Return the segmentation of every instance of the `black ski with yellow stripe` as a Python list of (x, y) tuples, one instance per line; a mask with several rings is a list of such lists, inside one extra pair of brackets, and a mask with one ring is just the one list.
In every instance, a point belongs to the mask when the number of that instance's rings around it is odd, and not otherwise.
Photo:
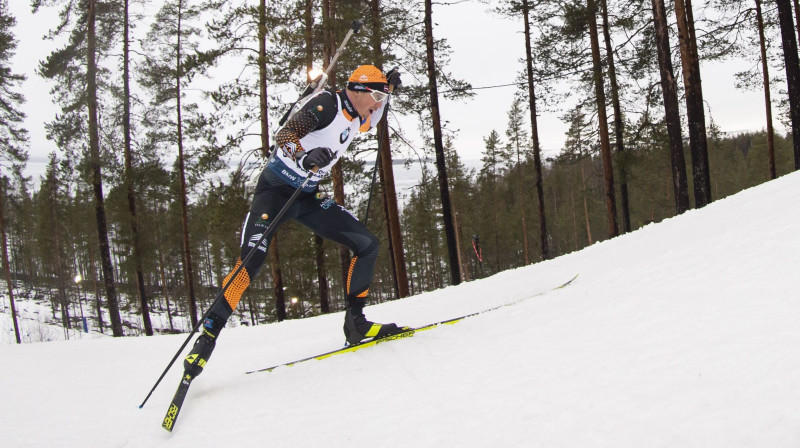
[(177, 419), (190, 385), (193, 378), (185, 373), (174, 396), (162, 423), (163, 428), (171, 432)]
[(439, 325), (454, 323), (469, 316), (462, 317), (427, 325), (421, 327), (413, 328), (388, 336), (382, 338), (367, 340), (358, 344), (351, 345), (335, 350), (282, 364), (276, 365), (271, 367), (245, 372), (249, 374), (260, 372), (269, 372), (279, 367), (290, 366), (312, 360), (320, 360), (340, 354), (353, 352), (358, 350), (385, 342), (412, 337), (415, 333), (433, 328)]
[[(373, 339), (320, 354), (285, 363), (261, 369), (245, 372), (248, 374), (263, 372), (270, 372), (275, 369), (281, 367), (287, 367), (313, 360), (320, 360), (341, 354), (353, 352), (385, 342), (408, 338), (414, 336), (416, 333), (436, 328), (442, 325), (453, 324), (457, 323), (467, 318), (482, 314), (502, 308), (514, 305), (531, 297), (526, 297), (526, 298), (505, 304), (446, 320), (429, 324), (414, 328), (392, 335), (378, 339)], [(566, 282), (549, 290), (552, 291), (561, 289), (569, 285), (577, 279), (578, 273)], [(545, 291), (532, 297), (540, 296), (549, 291)]]

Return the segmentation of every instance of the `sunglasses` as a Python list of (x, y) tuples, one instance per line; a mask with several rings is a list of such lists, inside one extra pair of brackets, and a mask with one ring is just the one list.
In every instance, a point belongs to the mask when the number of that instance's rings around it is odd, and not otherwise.
[(370, 95), (375, 102), (381, 102), (385, 100), (389, 97), (389, 93), (371, 89), (372, 88), (365, 87), (366, 89), (370, 94)]

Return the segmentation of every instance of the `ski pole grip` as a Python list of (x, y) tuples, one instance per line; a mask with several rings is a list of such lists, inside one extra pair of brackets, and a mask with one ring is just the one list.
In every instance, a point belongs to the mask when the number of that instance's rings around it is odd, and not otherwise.
[(359, 33), (360, 30), (363, 24), (364, 23), (360, 20), (354, 20), (351, 26), (351, 30), (352, 29), (354, 33)]

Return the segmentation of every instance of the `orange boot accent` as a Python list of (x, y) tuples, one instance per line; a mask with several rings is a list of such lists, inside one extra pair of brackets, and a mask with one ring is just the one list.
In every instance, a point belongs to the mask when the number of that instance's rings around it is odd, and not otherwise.
[[(225, 297), (232, 310), (235, 310), (243, 293), (250, 283), (249, 275), (246, 269), (242, 269), (225, 292)], [(223, 282), (223, 288), (230, 282), (232, 275), (239, 267), (242, 263), (239, 258), (234, 268), (228, 275)]]

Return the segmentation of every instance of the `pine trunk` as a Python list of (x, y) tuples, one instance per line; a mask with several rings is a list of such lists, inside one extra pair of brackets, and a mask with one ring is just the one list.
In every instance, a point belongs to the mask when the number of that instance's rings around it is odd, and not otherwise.
[(434, 45), (432, 25), (432, 0), (425, 0), (425, 11), (426, 57), (433, 126), (434, 142), (436, 157), (436, 163), (442, 207), (442, 211), (450, 265), (451, 277), (451, 284), (455, 285), (460, 283), (461, 275), (458, 259), (455, 234), (447, 175), (439, 110), (437, 82), (437, 77), (435, 64)]
[(325, 265), (324, 239), (318, 235), (315, 235), (315, 248), (316, 262), (320, 304), (320, 311), (325, 314), (330, 312), (330, 296)]
[(606, 107), (606, 101), (599, 46), (598, 28), (596, 16), (597, 8), (595, 0), (588, 0), (590, 37), (592, 53), (596, 99), (598, 114), (601, 150), (603, 164), (605, 197), (607, 216), (608, 233), (610, 238), (619, 235), (617, 219), (614, 179)]
[(182, 225), (184, 261), (184, 275), (188, 296), (188, 303), (191, 322), (193, 327), (198, 323), (196, 298), (194, 288), (194, 277), (192, 264), (191, 249), (188, 225), (188, 203), (184, 153), (183, 146), (183, 134), (181, 100), (181, 83), (183, 74), (181, 56), (181, 35), (182, 31), (181, 26), (183, 0), (179, 0), (177, 38), (176, 72), (177, 74), (175, 82), (176, 88), (176, 104), (178, 156), (180, 183)]
[(285, 320), (287, 315), (286, 310), (286, 303), (284, 295), (284, 286), (281, 269), (279, 268), (280, 264), (280, 258), (278, 248), (278, 234), (273, 232), (269, 250), (269, 255), (273, 279), (273, 289), (275, 298), (276, 314), (278, 322)]
[(614, 120), (615, 142), (616, 150), (618, 157), (618, 170), (620, 175), (619, 184), (621, 200), (621, 207), (623, 226), (623, 234), (631, 231), (631, 221), (629, 197), (627, 181), (627, 159), (624, 155), (625, 153), (624, 136), (624, 125), (619, 95), (619, 86), (617, 80), (615, 64), (615, 58), (611, 39), (608, 13), (607, 0), (601, 0), (602, 13), (603, 32), (607, 57), (612, 107), (614, 111)]
[(96, 38), (95, 30), (96, 14), (96, 0), (88, 0), (87, 41), (87, 95), (89, 119), (89, 141), (91, 178), (95, 202), (95, 209), (102, 269), (113, 336), (123, 336), (123, 332), (115, 286), (113, 265), (112, 266), (104, 202), (99, 144), (97, 91)]
[(165, 272), (165, 265), (163, 253), (161, 249), (162, 245), (162, 238), (160, 222), (160, 218), (157, 217), (157, 225), (156, 240), (158, 255), (158, 272), (161, 284), (161, 287), (166, 307), (170, 331), (174, 331), (174, 326), (170, 306), (170, 301)]
[(499, 219), (498, 206), (499, 202), (498, 193), (498, 185), (495, 167), (493, 167), (493, 179), (492, 183), (493, 201), (492, 200), (493, 208), (494, 238), (495, 240), (495, 266), (496, 272), (501, 271), (499, 254), (500, 252), (499, 233)]
[[(397, 277), (397, 270), (394, 256), (390, 256), (390, 265), (392, 276), (394, 296), (396, 298), (400, 298)], [(389, 213), (387, 203), (385, 199), (385, 191), (381, 188), (382, 207), (384, 219), (387, 224), (387, 233), (389, 230)], [(384, 185), (384, 176), (383, 171), (379, 164), (377, 168), (380, 178), (381, 185)], [(389, 254), (394, 254), (391, 237), (388, 240), (388, 248)]]
[(774, 139), (774, 132), (771, 102), (771, 98), (768, 62), (767, 56), (761, 0), (755, 0), (756, 6), (759, 39), (761, 55), (766, 117), (768, 152), (768, 163), (770, 175), (770, 179), (776, 179), (777, 175), (776, 169)]
[(776, 0), (779, 16), (782, 38), (784, 58), (786, 70), (788, 88), (790, 108), (795, 164), (795, 170), (800, 169), (800, 62), (798, 59), (798, 51), (797, 42), (795, 38), (792, 15), (792, 7), (788, 0)]
[(94, 252), (91, 247), (88, 249), (90, 260), (90, 267), (92, 274), (92, 279), (93, 289), (95, 294), (96, 304), (96, 308), (98, 323), (101, 334), (104, 334), (104, 325), (101, 298), (99, 287), (97, 282), (95, 258), (94, 257)]
[(681, 214), (689, 209), (688, 181), (686, 172), (683, 148), (681, 126), (677, 88), (677, 83), (674, 76), (669, 39), (669, 33), (664, 0), (652, 0), (656, 43), (664, 102), (666, 127), (669, 138), (672, 174), (672, 182), (675, 200), (676, 214)]
[(400, 223), (400, 215), (397, 201), (390, 144), (386, 119), (385, 115), (377, 130), (380, 141), (380, 170), (383, 195), (386, 209), (387, 221), (387, 228), (390, 241), (396, 281), (397, 291), (399, 298), (410, 296), (409, 284), (402, 231)]
[(457, 203), (454, 199), (453, 204), (453, 218), (455, 229), (456, 244), (459, 269), (462, 275), (461, 281), (469, 281), (467, 273), (464, 269), (464, 265), (461, 248), (462, 238), (462, 234)]
[[(315, 235), (314, 241), (318, 288), (320, 307), (321, 312), (325, 314), (330, 312), (330, 295), (327, 277), (327, 272), (325, 264), (324, 239), (318, 235)], [(312, 81), (310, 73), (313, 68), (313, 0), (306, 0), (303, 16), (304, 24), (305, 56), (307, 74), (307, 81), (310, 85)]]
[(573, 231), (573, 251), (577, 251), (579, 247), (578, 245), (579, 240), (577, 220), (577, 215), (575, 207), (574, 188), (574, 183), (570, 179), (569, 183), (570, 193), (570, 209), (572, 217)]
[[(337, 46), (336, 32), (334, 27), (336, 6), (335, 0), (322, 0), (323, 14), (323, 34), (324, 38), (323, 47), (323, 59), (325, 62), (325, 70), (329, 66), (335, 53)], [(345, 207), (345, 197), (343, 177), (342, 163), (339, 162), (331, 168), (331, 175), (333, 186), (335, 202)], [(350, 252), (345, 246), (339, 245), (339, 254), (342, 286), (346, 289), (348, 275), (351, 262)], [(336, 70), (334, 66), (329, 75), (329, 85), (336, 86), (337, 82)]]
[[(53, 231), (54, 241), (54, 246), (52, 250), (55, 266), (56, 285), (61, 306), (61, 313), (62, 325), (65, 330), (66, 340), (70, 339), (68, 330), (71, 329), (71, 322), (69, 312), (69, 302), (64, 282), (64, 264), (62, 256), (63, 249), (62, 246), (62, 230), (60, 225), (56, 224)], [(53, 197), (51, 201), (53, 209), (56, 210), (57, 205)]]
[(137, 293), (146, 336), (153, 336), (153, 329), (146, 295), (142, 263), (142, 256), (141, 245), (138, 228), (138, 220), (136, 210), (136, 193), (134, 187), (134, 175), (132, 165), (131, 130), (130, 117), (131, 108), (130, 95), (129, 47), (129, 0), (124, 0), (123, 39), (123, 121), (124, 143), (125, 177), (133, 251), (132, 255), (134, 263)]
[[(582, 191), (583, 193), (584, 217), (585, 224), (587, 237), (587, 242), (589, 246), (593, 244), (593, 239), (591, 229), (590, 218), (589, 220), (588, 200), (587, 185), (588, 179), (586, 178), (585, 171), (584, 163), (585, 162), (581, 161), (581, 178), (583, 185)], [(590, 163), (591, 161), (591, 157), (589, 157)]]
[(795, 24), (797, 28), (798, 41), (800, 44), (800, 0), (793, 0), (796, 23)]
[(538, 129), (537, 104), (537, 98), (533, 78), (533, 55), (531, 45), (530, 18), (530, 8), (527, 0), (523, 0), (522, 4), (524, 16), (524, 31), (526, 51), (527, 77), (529, 96), (529, 107), (531, 119), (532, 136), (534, 149), (533, 155), (534, 159), (534, 167), (536, 178), (536, 191), (538, 203), (537, 213), (538, 213), (542, 259), (546, 260), (550, 258), (550, 252), (546, 220), (543, 187), (543, 182), (541, 158), (541, 152)]
[[(269, 144), (269, 127), (267, 86), (266, 47), (266, 0), (260, 0), (259, 9), (259, 86), (261, 110), (260, 114), (262, 149), (262, 154), (266, 155)], [(280, 258), (278, 244), (278, 232), (273, 230), (271, 242), (268, 248), (271, 273), (273, 280), (273, 290), (275, 298), (276, 316), (278, 321), (286, 320), (286, 305), (282, 272), (280, 266)]]
[(692, 159), (693, 183), (695, 195), (695, 207), (700, 208), (710, 203), (712, 199), (706, 131), (705, 115), (699, 64), (699, 56), (696, 44), (691, 0), (674, 0), (677, 21), (687, 107), (687, 116), (689, 128), (689, 136)]
[(16, 341), (19, 345), (21, 341), (13, 291), (13, 284), (11, 274), (9, 261), (5, 219), (4, 214), (4, 195), (2, 190), (0, 190), (0, 233), (2, 237), (2, 259), (4, 268), (4, 272), (9, 296), (10, 307)]
[(258, 15), (259, 19), (258, 26), (259, 54), (258, 60), (259, 78), (259, 99), (261, 127), (261, 155), (266, 160), (269, 154), (269, 135), (267, 81), (266, 52), (266, 0), (260, 0), (259, 3)]
[[(381, 120), (377, 127), (377, 134), (379, 151), (380, 171), (385, 208), (387, 216), (387, 230), (389, 238), (397, 291), (399, 298), (407, 297), (410, 293), (404, 246), (400, 224), (395, 184), (391, 151), (391, 142), (389, 137), (388, 114), (388, 105)], [(376, 56), (376, 64), (383, 72), (383, 52), (381, 47), (382, 37), (382, 24), (378, 0), (371, 0), (372, 19), (374, 24), (372, 40), (373, 51)]]
[(525, 265), (530, 264), (527, 231), (525, 201), (525, 197), (523, 191), (523, 172), (521, 160), (521, 151), (518, 144), (517, 149), (518, 183), (518, 195), (520, 203), (520, 210), (523, 241), (523, 252)]

